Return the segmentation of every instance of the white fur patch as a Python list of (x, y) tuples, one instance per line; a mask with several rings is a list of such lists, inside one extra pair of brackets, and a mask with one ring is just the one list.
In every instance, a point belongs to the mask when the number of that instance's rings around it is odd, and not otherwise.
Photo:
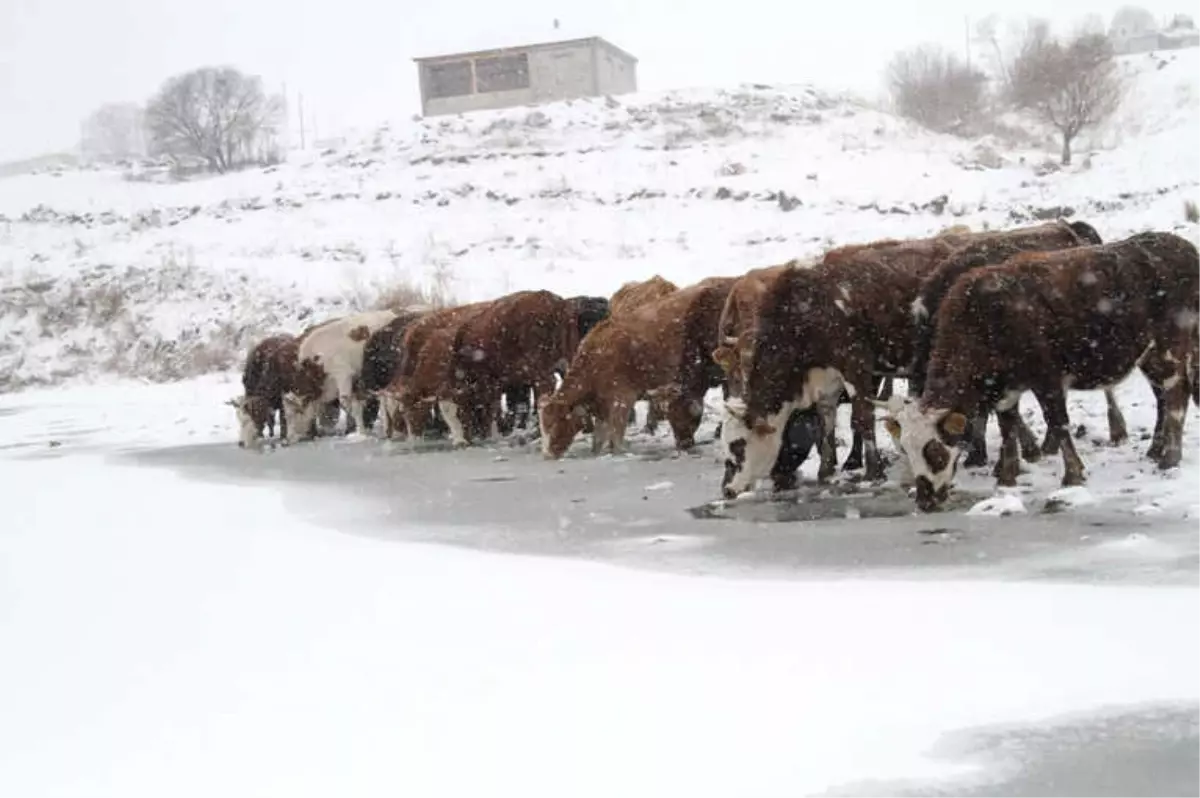
[(438, 400), (438, 407), (448, 427), (452, 443), (456, 445), (467, 445), (467, 441), (463, 424), (459, 416), (457, 404), (450, 400)]
[(951, 455), (948, 465), (940, 471), (934, 471), (925, 459), (924, 448), (930, 441), (941, 441), (936, 425), (949, 411), (936, 409), (922, 411), (916, 402), (908, 399), (901, 399), (902, 406), (891, 414), (900, 427), (898, 442), (908, 464), (914, 479), (922, 476), (928, 479), (935, 491), (952, 482), (960, 452), (949, 446)]
[(922, 298), (919, 297), (911, 303), (911, 313), (914, 320), (920, 322), (928, 318), (929, 314), (924, 302)]
[(810, 368), (805, 376), (801, 395), (797, 404), (798, 409), (804, 410), (819, 402), (823, 399), (834, 400), (839, 397), (846, 384), (841, 373), (835, 368)]
[(764, 421), (771, 429), (770, 433), (762, 434), (747, 427), (743, 416), (732, 417), (723, 423), (721, 440), (726, 452), (726, 458), (731, 459), (728, 446), (738, 441), (745, 441), (745, 457), (725, 489), (739, 494), (753, 489), (757, 482), (770, 474), (780, 449), (787, 421), (794, 407), (791, 403), (785, 403), (779, 412), (768, 416)]

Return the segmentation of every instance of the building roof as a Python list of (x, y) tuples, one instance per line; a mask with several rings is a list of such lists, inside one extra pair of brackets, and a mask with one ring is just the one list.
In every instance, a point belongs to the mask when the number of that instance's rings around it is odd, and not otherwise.
[(603, 38), (597, 36), (585, 37), (523, 44), (519, 44), (476, 50), (417, 57), (413, 58), (415, 62), (422, 63), (465, 58), (468, 57), (495, 56), (568, 45), (597, 44), (605, 47), (632, 62), (637, 62), (637, 58)]

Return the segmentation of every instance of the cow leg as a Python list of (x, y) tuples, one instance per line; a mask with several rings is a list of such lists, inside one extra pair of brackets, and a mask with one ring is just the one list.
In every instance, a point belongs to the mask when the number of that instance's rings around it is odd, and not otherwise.
[(606, 416), (596, 417), (593, 425), (591, 450), (594, 455), (600, 455), (605, 447), (608, 445), (611, 434), (609, 427), (609, 423)]
[[(365, 421), (364, 404), (353, 392), (353, 381), (349, 379), (341, 379), (337, 380), (338, 399), (347, 413), (347, 424), (346, 428), (347, 434), (359, 433), (366, 434), (367, 428)], [(350, 427), (353, 421), (353, 428)]]
[(275, 402), (272, 412), (278, 412), (279, 420), (279, 440), (286, 440), (288, 436), (288, 430), (286, 414), (283, 407), (281, 399)]
[(827, 482), (834, 474), (837, 468), (836, 453), (836, 422), (837, 398), (830, 400), (823, 400), (817, 403), (817, 410), (821, 420), (821, 434), (819, 447), (820, 455), (820, 464), (818, 472), (818, 481), (822, 483)]
[(1156, 419), (1150, 446), (1146, 453), (1148, 459), (1157, 460), (1161, 458), (1164, 446), (1163, 431), (1164, 427), (1166, 402), (1163, 388), (1151, 380), (1150, 384), (1156, 402)]
[(777, 492), (796, 489), (799, 485), (798, 470), (808, 456), (821, 434), (821, 426), (818, 414), (811, 411), (793, 411), (787, 421), (781, 446), (771, 473), (774, 490)]
[(894, 392), (894, 379), (890, 375), (881, 379), (876, 394), (878, 399), (882, 401), (888, 401), (892, 396)]
[(1017, 438), (1016, 425), (1019, 420), (1019, 409), (1015, 406), (1006, 410), (997, 410), (996, 413), (1002, 439), (999, 457), (995, 470), (998, 486), (1005, 487), (1015, 487), (1020, 472), (1019, 455), (1019, 444)]
[[(646, 422), (643, 431), (648, 435), (652, 436), (656, 434), (659, 424), (662, 419), (662, 414), (660, 410), (660, 403), (658, 397), (653, 393), (649, 393), (647, 397), (648, 402)], [(670, 423), (669, 416), (670, 411), (668, 409), (668, 423)], [(631, 406), (631, 413), (634, 411)]]
[(469, 445), (465, 432), (463, 420), (460, 416), (461, 409), (457, 403), (452, 400), (439, 399), (437, 404), (443, 419), (447, 426), (452, 444), (455, 448), (462, 448)]
[(878, 451), (875, 436), (875, 426), (876, 420), (874, 406), (871, 402), (869, 397), (860, 395), (852, 399), (851, 416), (852, 425), (856, 428), (862, 439), (863, 454), (865, 461), (865, 479), (871, 482), (883, 482), (886, 478), (881, 457)]
[(1048, 428), (1040, 448), (1042, 456), (1051, 456), (1059, 452), (1059, 442), (1057, 437), (1051, 434)]
[(1016, 422), (1016, 430), (1022, 459), (1030, 463), (1039, 462), (1042, 456), (1042, 450), (1032, 432), (1022, 417), (1018, 414)]
[(1056, 438), (1062, 453), (1064, 469), (1062, 483), (1063, 487), (1081, 485), (1085, 483), (1084, 466), (1075, 448), (1070, 432), (1070, 422), (1066, 404), (1066, 391), (1059, 386), (1048, 390), (1035, 391), (1046, 415), (1046, 420), (1048, 428), (1047, 435)]
[(636, 417), (636, 407), (632, 405), (629, 409), (628, 418), (628, 422), (627, 426), (636, 425), (637, 420)]
[(695, 392), (679, 391), (672, 396), (668, 402), (667, 413), (668, 421), (672, 429), (676, 442), (676, 448), (681, 451), (687, 451), (695, 446), (695, 433), (699, 427), (702, 414), (702, 399), (698, 398)]
[(1110, 443), (1114, 446), (1120, 446), (1128, 441), (1128, 434), (1126, 422), (1112, 388), (1106, 388), (1104, 392), (1107, 408), (1107, 419), (1109, 430)]
[(966, 467), (978, 467), (986, 465), (988, 461), (986, 445), (986, 428), (989, 415), (986, 411), (975, 415), (970, 420), (967, 433), (967, 454), (962, 464)]
[(607, 429), (607, 447), (612, 453), (617, 454), (625, 451), (625, 435), (628, 424), (621, 423), (628, 417), (629, 410), (634, 404), (637, 398), (633, 395), (625, 397), (618, 397), (610, 406), (607, 416), (597, 419), (597, 424), (603, 424)]
[(1164, 346), (1152, 351), (1142, 362), (1141, 369), (1150, 382), (1155, 394), (1157, 407), (1155, 436), (1149, 454), (1155, 461), (1160, 469), (1169, 469), (1178, 465), (1182, 457), (1182, 434), (1190, 393), (1189, 375), (1186, 365), (1187, 359), (1176, 359), (1169, 349)]
[(362, 415), (364, 423), (363, 430), (364, 434), (373, 431), (380, 414), (381, 406), (380, 400), (375, 396), (369, 395), (361, 399), (362, 411)]

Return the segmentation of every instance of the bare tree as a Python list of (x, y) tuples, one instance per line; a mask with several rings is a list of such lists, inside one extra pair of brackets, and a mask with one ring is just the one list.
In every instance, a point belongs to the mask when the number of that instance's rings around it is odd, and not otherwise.
[(898, 113), (930, 129), (945, 132), (960, 130), (980, 114), (986, 94), (986, 76), (963, 63), (957, 57), (935, 46), (925, 45), (897, 53), (889, 63), (886, 79)]
[(1122, 84), (1117, 71), (1112, 45), (1106, 36), (1092, 33), (1080, 33), (1064, 44), (1050, 37), (1047, 27), (1032, 28), (1013, 66), (1012, 99), (1018, 107), (1031, 110), (1060, 133), (1062, 144), (1062, 164), (1071, 164), (1072, 142), (1081, 131), (1104, 122), (1118, 109), (1122, 98)]
[(203, 159), (211, 170), (223, 173), (262, 156), (262, 150), (271, 144), (283, 115), (283, 99), (265, 94), (259, 77), (246, 75), (231, 67), (206, 67), (169, 78), (148, 104), (146, 112), (147, 125), (154, 151), (177, 158), (189, 156)]
[(132, 103), (110, 103), (97, 108), (82, 122), (80, 148), (85, 158), (108, 160), (138, 157), (146, 154), (146, 144), (144, 134), (144, 116), (141, 107)]

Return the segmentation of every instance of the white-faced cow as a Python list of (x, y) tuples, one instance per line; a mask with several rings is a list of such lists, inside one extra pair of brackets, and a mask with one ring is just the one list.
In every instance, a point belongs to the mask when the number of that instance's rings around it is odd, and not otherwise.
[(397, 314), (389, 309), (354, 314), (320, 326), (310, 332), (299, 346), (297, 367), (292, 389), (284, 395), (284, 409), (289, 425), (289, 441), (298, 441), (320, 408), (331, 400), (337, 399), (362, 434), (368, 430), (364, 418), (365, 397), (354, 390), (362, 369), (364, 346), (374, 332), (396, 318)]
[(887, 241), (843, 247), (826, 253), (816, 266), (786, 268), (768, 276), (748, 331), (740, 336), (735, 366), (742, 371), (743, 396), (729, 398), (721, 435), (726, 451), (723, 495), (733, 498), (773, 471), (792, 411), (815, 408), (821, 420), (819, 480), (827, 480), (836, 472), (835, 431), (836, 409), (844, 391), (851, 397), (853, 430), (862, 436), (866, 479), (883, 480), (883, 464), (875, 444), (872, 393), (878, 376), (900, 376), (911, 359), (913, 324), (910, 306), (924, 278), (968, 237), (962, 233), (911, 241)]
[(1086, 476), (1069, 431), (1066, 397), (1068, 390), (1093, 390), (1115, 385), (1139, 366), (1158, 396), (1158, 422), (1148, 455), (1163, 469), (1179, 464), (1182, 453), (1182, 431), (1189, 396), (1199, 402), (1196, 373), (1200, 311), (1200, 266), (1195, 245), (1171, 233), (1143, 233), (1115, 243), (1049, 252), (1025, 252), (999, 264), (971, 270), (957, 279), (939, 306), (924, 392), (918, 400), (891, 397), (884, 425), (901, 446), (915, 480), (916, 503), (922, 511), (937, 509), (949, 495), (961, 454), (959, 446), (969, 416), (996, 409), (1003, 439), (997, 476), (999, 486), (1014, 486), (1019, 469), (1015, 424), (1018, 399), (1025, 390), (1033, 391), (1043, 409), (1050, 435), (1056, 438), (1064, 460), (1063, 486), (1080, 485)]
[[(916, 329), (913, 360), (909, 368), (909, 396), (919, 396), (923, 390), (929, 354), (936, 328), (936, 310), (955, 281), (963, 274), (972, 269), (1001, 262), (1022, 251), (1049, 251), (1104, 243), (1092, 225), (1079, 221), (1069, 224), (1062, 220), (1041, 225), (999, 231), (971, 243), (951, 255), (925, 280), (912, 307)], [(972, 419), (968, 427), (967, 453), (963, 462), (967, 467), (984, 465), (988, 462), (985, 438), (987, 415)], [(1044, 454), (1056, 452), (1057, 440), (1048, 435), (1040, 448), (1026, 424), (1018, 415), (1017, 434), (1023, 459), (1035, 463)], [(1127, 439), (1125, 420), (1111, 390), (1106, 390), (1110, 436), (1113, 444), (1118, 445)]]

